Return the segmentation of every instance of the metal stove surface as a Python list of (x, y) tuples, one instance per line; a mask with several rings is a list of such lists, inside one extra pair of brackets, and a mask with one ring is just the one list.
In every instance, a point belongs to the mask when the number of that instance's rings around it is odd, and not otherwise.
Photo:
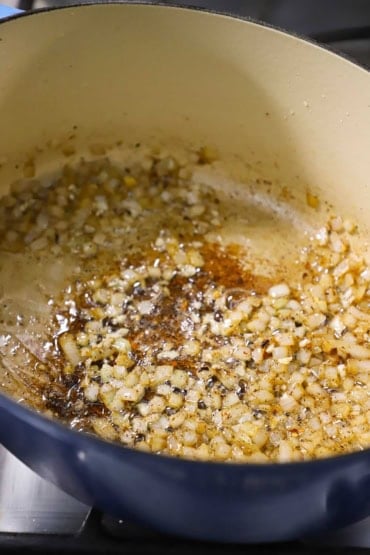
[(81, 529), (91, 509), (82, 504), (39, 477), (11, 454), (4, 447), (0, 446), (0, 532), (36, 534), (77, 534)]

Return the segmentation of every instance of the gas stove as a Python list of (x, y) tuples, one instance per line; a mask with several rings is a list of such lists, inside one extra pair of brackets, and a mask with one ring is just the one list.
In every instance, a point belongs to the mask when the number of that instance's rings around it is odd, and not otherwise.
[(191, 552), (195, 555), (209, 553), (213, 555), (237, 555), (241, 554), (262, 555), (308, 555), (316, 552), (325, 555), (339, 553), (346, 555), (367, 551), (370, 546), (370, 518), (325, 536), (284, 543), (242, 546), (238, 545), (227, 546), (213, 543), (193, 542), (159, 534), (153, 530), (143, 528), (123, 519), (121, 520), (111, 517), (81, 503), (39, 477), (1, 446), (0, 449), (0, 550), (1, 554), (30, 551), (34, 553), (76, 553), (103, 554), (134, 553), (138, 555), (150, 553), (154, 550), (170, 554), (175, 552), (179, 555)]
[[(325, 536), (285, 543), (243, 546), (229, 546), (188, 541), (162, 535), (152, 530), (145, 529), (127, 521), (115, 519), (77, 501), (36, 475), (0, 445), (0, 550), (2, 554), (19, 552), (46, 553), (126, 553), (145, 554), (159, 551), (164, 554), (203, 553), (222, 554), (285, 555), (332, 554), (336, 553), (349, 554), (370, 552), (370, 518)], [(370, 70), (370, 1), (363, 0), (322, 0), (318, 3), (306, 0), (193, 0), (187, 4), (206, 7), (252, 17), (313, 38), (346, 55)], [(9, 0), (5, 2), (21, 9), (37, 9), (54, 5), (66, 5), (77, 0)]]
[(214, 555), (227, 553), (231, 555), (247, 554), (260, 555), (306, 555), (318, 552), (322, 555), (338, 553), (349, 555), (370, 547), (370, 517), (354, 525), (319, 538), (302, 539), (301, 541), (273, 544), (242, 546), (238, 545), (228, 546), (213, 543), (193, 542), (162, 535), (153, 530), (143, 528), (123, 519), (121, 520), (111, 517), (81, 503), (39, 477), (5, 449), (0, 446), (0, 550), (1, 554), (30, 551), (37, 553), (87, 553), (91, 554), (116, 553), (134, 553), (140, 555), (159, 550), (164, 554), (172, 554), (175, 550), (178, 555), (191, 551), (194, 555), (208, 553)]

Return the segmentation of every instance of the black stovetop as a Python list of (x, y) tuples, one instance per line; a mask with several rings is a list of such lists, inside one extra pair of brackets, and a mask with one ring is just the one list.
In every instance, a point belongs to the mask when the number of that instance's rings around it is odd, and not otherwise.
[(328, 545), (328, 541), (316, 540), (285, 542), (270, 544), (230, 545), (184, 540), (178, 538), (168, 537), (152, 531), (102, 515), (99, 511), (93, 510), (85, 524), (83, 531), (76, 536), (13, 534), (0, 534), (0, 551), (2, 555), (28, 552), (41, 555), (66, 554), (84, 554), (99, 555), (103, 554), (148, 555), (159, 553), (166, 555), (242, 555), (359, 555), (369, 553), (369, 548), (364, 548), (341, 546), (336, 543)]

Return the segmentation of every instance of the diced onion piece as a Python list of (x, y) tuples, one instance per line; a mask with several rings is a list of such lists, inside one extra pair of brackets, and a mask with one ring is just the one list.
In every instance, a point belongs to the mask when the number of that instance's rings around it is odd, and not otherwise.
[(274, 298), (287, 297), (290, 293), (290, 289), (287, 284), (283, 283), (281, 283), (270, 288), (268, 292), (271, 297)]
[(77, 366), (81, 361), (81, 357), (80, 352), (74, 338), (71, 334), (66, 333), (61, 335), (59, 339), (59, 344), (66, 358), (73, 366)]

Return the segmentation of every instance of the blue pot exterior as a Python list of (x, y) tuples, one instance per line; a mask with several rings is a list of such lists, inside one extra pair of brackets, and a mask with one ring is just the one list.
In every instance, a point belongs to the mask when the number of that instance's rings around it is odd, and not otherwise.
[(0, 395), (0, 441), (14, 454), (39, 474), (87, 504), (98, 507), (115, 516), (141, 523), (167, 533), (193, 538), (226, 542), (264, 542), (297, 538), (342, 526), (363, 518), (370, 513), (370, 451), (313, 462), (257, 465), (196, 462), (144, 453), (106, 442), (89, 435), (72, 431)]

